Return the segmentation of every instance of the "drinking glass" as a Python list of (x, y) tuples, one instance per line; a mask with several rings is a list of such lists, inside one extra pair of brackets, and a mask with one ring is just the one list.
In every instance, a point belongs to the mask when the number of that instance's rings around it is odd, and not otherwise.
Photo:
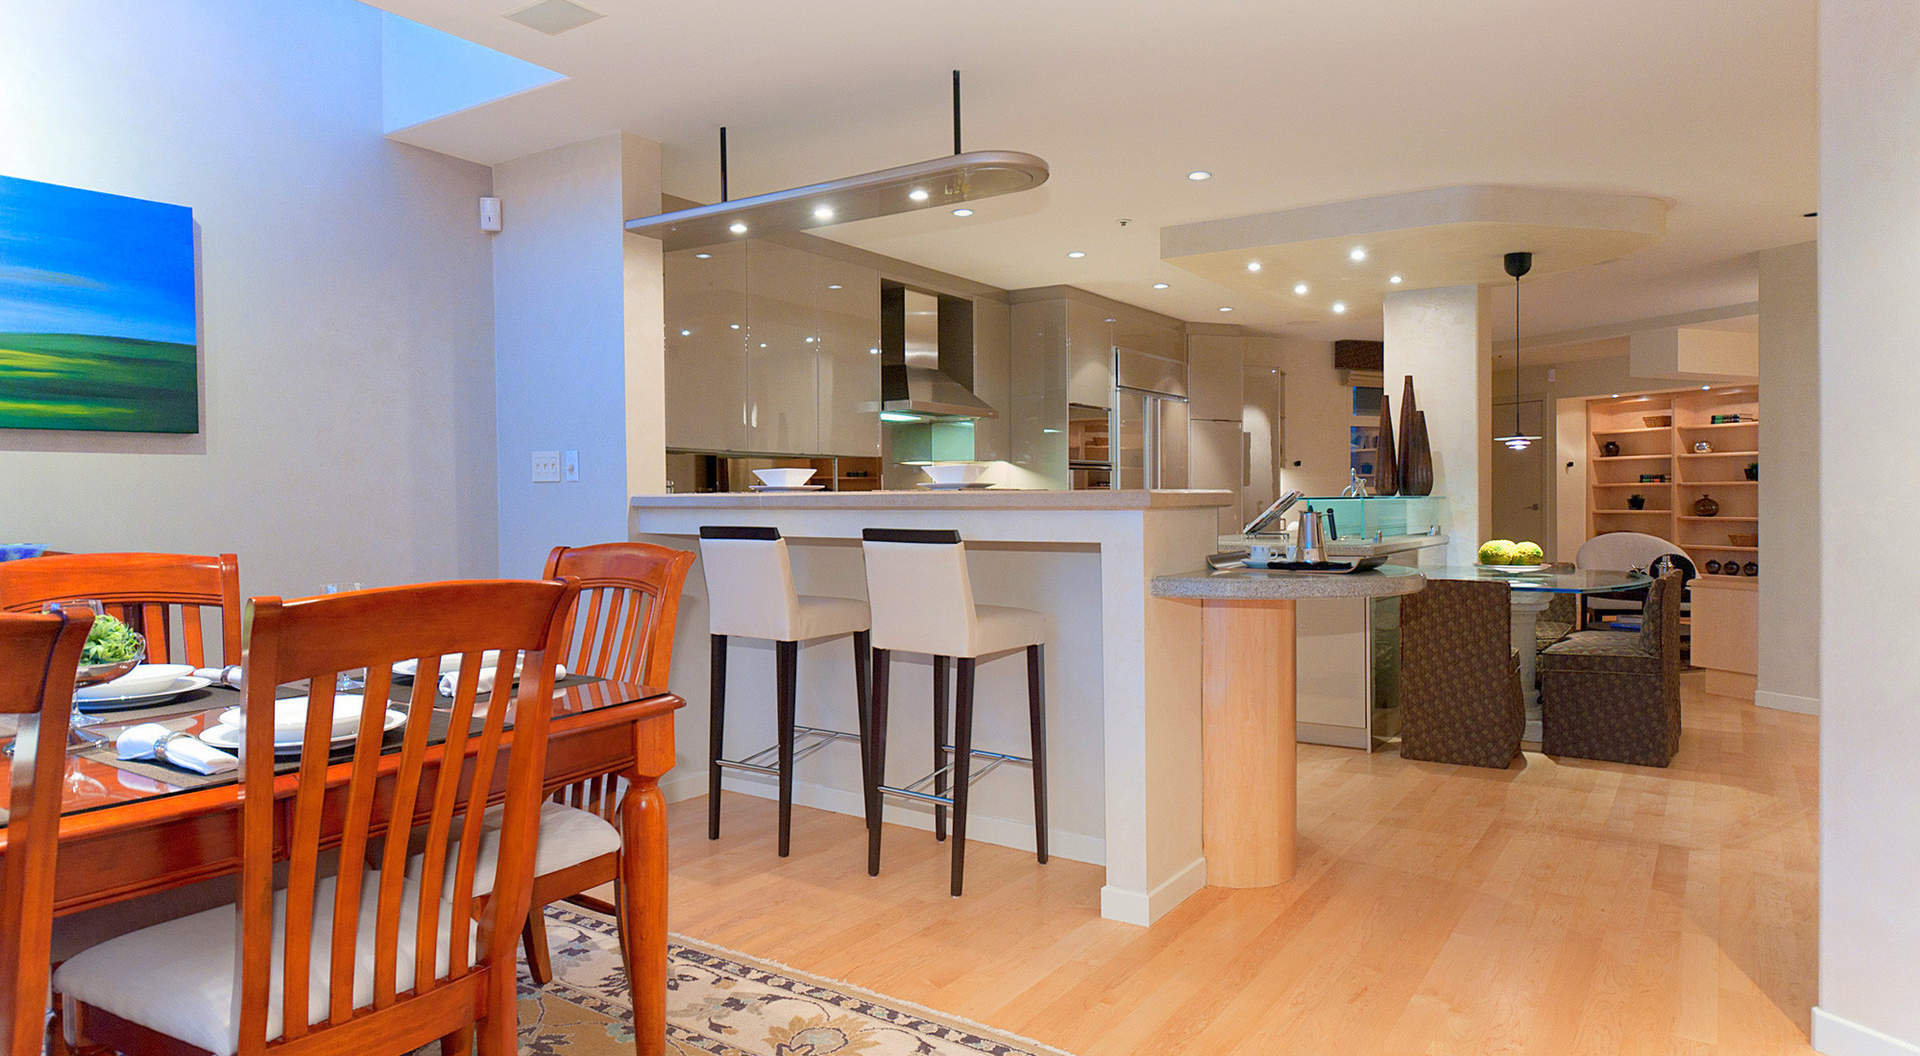
[[(336, 677), (336, 692), (350, 691), (358, 692), (365, 688), (365, 669), (339, 672)], [(358, 582), (338, 582), (323, 584), (322, 594), (331, 595), (359, 591), (365, 589), (365, 584)]]

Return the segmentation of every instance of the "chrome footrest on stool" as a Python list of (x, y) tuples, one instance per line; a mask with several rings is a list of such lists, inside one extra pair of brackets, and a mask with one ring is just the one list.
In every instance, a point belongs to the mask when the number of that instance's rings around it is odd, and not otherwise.
[[(858, 733), (815, 728), (796, 725), (794, 729), (796, 743), (792, 759), (796, 762), (838, 740), (846, 740), (858, 743), (861, 739)], [(718, 759), (714, 761), (720, 767), (775, 776), (779, 774), (777, 763), (779, 746), (775, 745), (754, 753), (740, 760)], [(800, 738), (813, 738), (804, 743), (800, 743)]]
[[(955, 805), (952, 795), (941, 795), (922, 790), (943, 776), (950, 775), (955, 765), (950, 763), (902, 787), (882, 785), (877, 787), (880, 792), (948, 806)], [(990, 760), (985, 767), (970, 773), (967, 785), (970, 787), (998, 767), (1007, 763), (1023, 764), (1031, 766), (1033, 762), (1031, 758), (979, 750), (971, 750), (969, 756)], [(943, 753), (950, 755), (954, 752), (953, 746), (942, 746)]]

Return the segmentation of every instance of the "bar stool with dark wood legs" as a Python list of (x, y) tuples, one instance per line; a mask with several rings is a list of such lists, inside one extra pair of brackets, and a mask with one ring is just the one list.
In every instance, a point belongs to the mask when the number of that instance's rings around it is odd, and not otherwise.
[[(709, 757), (709, 839), (719, 839), (722, 771), (730, 769), (776, 776), (779, 790), (778, 855), (789, 855), (794, 763), (839, 739), (860, 743), (864, 784), (867, 764), (867, 731), (869, 715), (870, 615), (867, 603), (857, 599), (799, 595), (796, 591), (787, 544), (776, 528), (753, 526), (705, 526), (700, 529), (701, 564), (708, 590), (711, 643), (711, 695)], [(727, 648), (730, 637), (762, 638), (776, 642), (776, 745), (738, 760), (723, 756)], [(797, 659), (800, 643), (852, 634), (858, 734), (796, 724)]]
[[(963, 544), (957, 531), (940, 530), (865, 529), (863, 545), (874, 628), (869, 757), (866, 774), (870, 875), (879, 875), (882, 797), (892, 795), (934, 803), (936, 839), (946, 839), (947, 810), (951, 806), (953, 840), (950, 891), (955, 898), (962, 894), (970, 784), (1007, 762), (1028, 764), (1032, 770), (1036, 852), (1040, 863), (1048, 861), (1045, 769), (1044, 666), (1045, 616), (1033, 610), (975, 604)], [(934, 658), (934, 771), (904, 787), (885, 784), (886, 738), (891, 655), (895, 650), (929, 654)], [(979, 658), (1023, 649), (1027, 658), (1030, 758), (976, 749), (972, 743), (976, 666)], [(949, 660), (956, 662), (952, 744), (947, 744), (947, 681)], [(976, 757), (987, 762), (977, 773), (971, 766)]]

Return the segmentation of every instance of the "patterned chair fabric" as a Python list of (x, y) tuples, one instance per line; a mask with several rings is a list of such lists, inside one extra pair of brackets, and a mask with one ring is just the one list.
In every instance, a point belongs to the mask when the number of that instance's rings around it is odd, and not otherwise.
[(1579, 632), (1549, 649), (1539, 657), (1544, 752), (1548, 754), (1666, 767), (1679, 747), (1681, 723), (1680, 686), (1680, 575), (1676, 570), (1660, 578), (1650, 588), (1639, 633), (1608, 631)]
[(1554, 594), (1547, 609), (1536, 620), (1536, 652), (1542, 651), (1564, 639), (1575, 630), (1579, 617), (1579, 597), (1573, 594)]
[(1506, 584), (1495, 582), (1430, 580), (1424, 590), (1401, 599), (1401, 753), (1404, 758), (1505, 769), (1519, 752), (1525, 725), (1525, 708), (1519, 677), (1518, 658), (1510, 644), (1511, 613)]

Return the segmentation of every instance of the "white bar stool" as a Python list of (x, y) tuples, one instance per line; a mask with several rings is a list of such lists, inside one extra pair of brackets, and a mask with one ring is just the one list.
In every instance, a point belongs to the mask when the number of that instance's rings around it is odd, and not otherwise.
[[(1043, 652), (1047, 621), (1039, 611), (974, 603), (963, 543), (955, 530), (865, 529), (863, 543), (870, 602), (875, 618), (868, 767), (869, 875), (879, 875), (882, 796), (888, 794), (934, 803), (936, 839), (945, 840), (947, 807), (953, 809), (951, 896), (962, 894), (969, 785), (1006, 762), (1029, 764), (1032, 770), (1037, 859), (1047, 863)], [(885, 785), (886, 731), (891, 653), (896, 650), (928, 654), (934, 658), (934, 772), (904, 786)], [(979, 750), (972, 745), (975, 674), (978, 658), (1024, 648), (1027, 660), (1031, 758)], [(949, 659), (957, 659), (953, 741), (947, 744), (947, 671)], [(976, 757), (987, 761), (977, 773), (971, 767)]]
[[(870, 617), (868, 604), (857, 599), (797, 595), (786, 540), (772, 527), (704, 526), (700, 529), (701, 564), (708, 590), (711, 642), (711, 692), (709, 758), (709, 839), (719, 839), (721, 772), (730, 769), (777, 776), (779, 793), (778, 855), (789, 855), (794, 763), (838, 739), (861, 743), (863, 784), (866, 779), (869, 712)], [(778, 744), (737, 760), (723, 757), (727, 646), (730, 636), (766, 639), (776, 642), (776, 701)], [(798, 644), (852, 634), (859, 733), (796, 725)]]

